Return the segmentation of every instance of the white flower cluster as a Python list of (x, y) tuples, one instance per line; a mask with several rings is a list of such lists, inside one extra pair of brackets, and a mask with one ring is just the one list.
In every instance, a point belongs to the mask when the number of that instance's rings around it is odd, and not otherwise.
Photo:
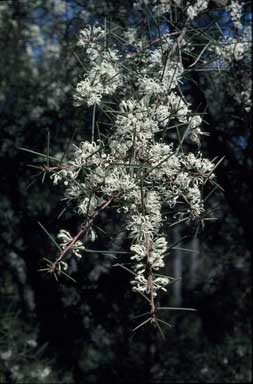
[[(86, 28), (80, 31), (79, 40), (77, 44), (78, 45), (84, 48), (89, 50), (94, 49), (95, 52), (97, 52), (97, 43), (102, 40), (105, 36), (105, 31), (99, 26), (100, 27), (92, 26), (88, 25)], [(90, 53), (90, 51), (87, 52)]]
[(188, 205), (187, 213), (193, 218), (200, 216), (204, 211), (204, 209), (201, 194), (201, 186), (206, 183), (207, 179), (211, 180), (214, 176), (212, 172), (214, 168), (214, 164), (207, 159), (203, 159), (200, 152), (197, 157), (192, 153), (185, 155), (182, 154), (178, 155), (173, 152), (171, 146), (156, 143), (150, 152), (149, 160), (152, 164), (154, 169), (149, 176), (156, 185), (160, 185), (160, 193), (166, 203), (172, 208), (181, 199), (186, 201)]
[(201, 12), (206, 10), (208, 7), (209, 0), (196, 0), (194, 4), (192, 6), (192, 2), (188, 3), (187, 13), (189, 18), (192, 20)]
[(238, 29), (242, 28), (241, 20), (242, 12), (242, 6), (241, 2), (234, 0), (233, 0), (230, 2), (232, 3), (227, 6), (227, 10), (229, 11), (231, 18), (236, 29)]
[[(115, 199), (118, 212), (122, 212), (127, 222), (127, 227), (132, 243), (131, 247), (134, 277), (132, 283), (134, 291), (155, 295), (160, 290), (165, 290), (170, 278), (156, 273), (165, 266), (164, 259), (167, 252), (167, 243), (163, 230), (164, 218), (162, 213), (165, 206), (176, 211), (187, 220), (200, 218), (204, 211), (203, 201), (201, 192), (205, 183), (213, 179), (214, 163), (202, 157), (201, 153), (184, 153), (180, 150), (182, 143), (178, 145), (162, 141), (162, 133), (166, 133), (167, 128), (183, 126), (186, 136), (199, 144), (202, 120), (201, 116), (192, 114), (190, 106), (178, 90), (184, 69), (175, 56), (170, 57), (159, 47), (152, 50), (146, 48), (140, 59), (138, 48), (136, 54), (130, 55), (129, 48), (112, 51), (104, 46), (105, 32), (101, 27), (87, 27), (80, 35), (79, 45), (86, 50), (86, 54), (94, 59), (87, 59), (87, 73), (84, 80), (78, 84), (75, 99), (78, 104), (85, 102), (88, 106), (100, 103), (104, 95), (113, 95), (118, 88), (117, 98), (111, 98), (109, 106), (113, 105), (111, 114), (112, 132), (105, 142), (99, 140), (91, 142), (86, 141), (75, 147), (73, 160), (53, 171), (52, 178), (56, 184), (60, 182), (65, 186), (65, 197), (75, 203), (76, 211), (90, 220), (103, 205)], [(66, 249), (74, 239), (68, 232), (63, 230), (59, 235), (62, 249)], [(74, 243), (72, 252), (80, 258), (80, 251), (84, 249), (79, 239)], [(167, 44), (167, 48), (173, 46), (173, 41), (168, 35), (162, 44)], [(90, 231), (88, 237), (94, 240), (94, 232)], [(105, 115), (110, 114), (110, 107)], [(175, 4), (180, 5), (178, 0)]]
[(250, 111), (252, 102), (252, 61), (251, 57), (252, 45), (252, 31), (251, 27), (245, 27), (243, 32), (238, 34), (237, 38), (230, 37), (220, 41), (219, 45), (212, 49), (217, 55), (219, 60), (218, 65), (226, 68), (227, 70), (233, 64), (239, 62), (240, 66), (238, 66), (237, 70), (233, 72), (234, 76), (231, 77), (231, 72), (228, 77), (226, 71), (219, 73), (219, 72), (213, 76), (213, 81), (215, 82), (216, 88), (220, 88), (219, 93), (220, 95), (224, 94), (224, 90), (227, 90), (228, 94), (233, 97), (236, 102), (240, 105), (248, 112)]
[(173, 42), (168, 34), (164, 34), (161, 41), (161, 44), (157, 47), (151, 50), (150, 49), (146, 49), (143, 55), (142, 59), (146, 65), (138, 66), (138, 75), (137, 80), (139, 87), (139, 93), (147, 97), (153, 94), (164, 94), (168, 93), (168, 89), (175, 89), (182, 74), (184, 70), (182, 64), (178, 60), (176, 61), (172, 59), (168, 60), (164, 54), (165, 51), (172, 48)]
[(201, 128), (202, 120), (201, 116), (197, 115), (194, 115), (189, 122), (189, 126), (191, 134), (192, 141), (193, 141), (200, 145), (200, 136), (205, 134), (206, 136), (206, 133), (202, 132)]
[(134, 3), (135, 8), (138, 9), (142, 9), (144, 5), (145, 6), (149, 5), (153, 6), (152, 9), (153, 12), (158, 16), (164, 15), (163, 14), (171, 11), (172, 6), (174, 6), (181, 7), (183, 2), (182, 0), (158, 0), (160, 1), (152, 0), (136, 0)]
[(154, 118), (154, 114), (148, 109), (148, 105), (143, 100), (139, 101), (132, 99), (123, 100), (120, 105), (121, 114), (117, 116), (116, 123), (117, 129), (115, 134), (113, 137), (120, 141), (118, 142), (125, 141), (130, 147), (132, 144), (135, 137), (135, 143), (141, 145), (154, 137), (154, 133), (158, 131), (158, 122)]
[[(152, 6), (152, 12), (154, 12), (157, 16), (161, 16), (166, 13), (170, 12), (172, 9), (172, 7), (176, 7), (181, 8), (183, 11), (185, 7), (185, 2), (182, 0), (136, 0), (134, 4), (135, 8), (140, 10), (144, 7), (150, 5), (148, 6)], [(203, 11), (205, 11), (208, 7), (209, 0), (197, 0), (193, 1), (187, 2), (187, 16), (188, 16), (191, 21)]]
[(122, 83), (121, 75), (119, 71), (119, 67), (118, 63), (120, 58), (118, 51), (110, 49), (106, 49), (105, 41), (106, 37), (105, 31), (100, 27), (91, 28), (90, 26), (81, 31), (78, 45), (83, 47), (89, 62), (89, 71), (84, 75), (84, 79), (77, 84), (76, 91), (74, 98), (76, 106), (79, 106), (86, 102), (89, 106), (97, 104), (99, 105), (104, 95), (113, 95), (117, 89)]
[[(65, 250), (70, 244), (73, 240), (73, 239), (69, 232), (65, 230), (61, 230), (58, 235), (57, 238), (59, 239), (62, 250)], [(80, 252), (84, 250), (85, 250), (85, 248), (82, 242), (78, 240), (79, 241), (76, 241), (71, 249), (71, 250), (76, 257), (81, 258), (82, 256)], [(61, 261), (64, 270), (68, 269), (67, 268), (67, 264), (65, 262)]]
[[(132, 213), (129, 217), (129, 223), (128, 225), (129, 235), (133, 242), (130, 250), (135, 254), (130, 258), (136, 262), (134, 269), (136, 274), (134, 280), (132, 280), (133, 290), (141, 292), (150, 293), (151, 286), (149, 286), (147, 270), (148, 268), (155, 277), (155, 270), (156, 271), (164, 267), (164, 257), (167, 250), (167, 241), (160, 233), (160, 229), (162, 221), (160, 194), (154, 191), (149, 191), (145, 197), (145, 213), (140, 212), (136, 207), (136, 204), (132, 205)], [(159, 289), (166, 290), (165, 286), (169, 283), (169, 278), (165, 277), (156, 277), (153, 280), (153, 295), (156, 296)]]
[[(95, 143), (91, 144), (87, 142), (81, 144), (80, 148), (75, 151), (76, 158), (71, 165), (75, 164), (79, 168), (75, 173), (75, 182), (68, 184), (67, 195), (77, 198), (78, 213), (87, 215), (88, 211), (93, 213), (101, 200), (101, 192), (104, 198), (118, 192), (121, 194), (120, 203), (124, 212), (128, 214), (128, 227), (130, 238), (134, 239), (131, 249), (134, 253), (131, 259), (137, 262), (134, 268), (136, 277), (132, 282), (135, 291), (149, 292), (148, 281), (145, 275), (145, 264), (149, 264), (151, 271), (155, 271), (164, 266), (163, 259), (167, 248), (165, 239), (160, 232), (162, 221), (162, 202), (174, 208), (179, 198), (189, 206), (184, 215), (194, 218), (198, 217), (204, 212), (204, 208), (201, 193), (201, 188), (206, 181), (214, 177), (213, 172), (214, 164), (208, 160), (203, 158), (200, 153), (196, 157), (193, 153), (176, 155), (172, 145), (152, 143), (152, 125), (148, 124), (150, 131), (145, 137), (145, 142), (140, 138), (141, 147), (135, 147), (141, 149), (135, 159), (135, 166), (148, 165), (150, 170), (142, 187), (141, 182), (141, 177), (137, 177), (138, 171), (133, 173), (127, 168), (127, 164), (118, 165), (121, 156), (126, 156), (126, 150), (121, 151), (121, 144), (118, 142), (118, 153), (114, 148), (108, 156), (102, 150), (98, 151)], [(165, 285), (169, 282), (168, 278), (156, 277), (154, 281), (153, 294), (156, 295), (158, 289), (165, 289)], [(73, 239), (69, 233), (63, 230), (58, 236), (62, 243), (62, 248), (65, 249)], [(80, 258), (80, 252), (83, 248), (81, 242), (77, 241), (73, 248), (73, 253)], [(86, 177), (80, 176), (80, 172), (84, 165), (89, 166)], [(146, 196), (142, 196), (141, 188), (143, 188)], [(119, 133), (123, 127), (119, 123)], [(58, 177), (56, 172), (53, 177)], [(90, 151), (93, 147), (93, 155)]]
[(246, 46), (245, 47), (245, 42), (241, 41), (238, 41), (238, 39), (231, 37), (230, 37), (225, 40), (222, 40), (219, 45), (215, 45), (215, 50), (216, 54), (226, 62), (230, 63), (234, 61), (238, 61), (242, 60), (245, 54), (245, 50)]

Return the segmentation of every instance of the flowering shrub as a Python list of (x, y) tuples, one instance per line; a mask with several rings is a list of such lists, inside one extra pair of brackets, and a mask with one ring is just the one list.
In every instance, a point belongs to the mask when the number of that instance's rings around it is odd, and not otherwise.
[[(165, 1), (155, 2), (138, 0), (134, 5), (137, 11), (143, 7), (153, 13), (157, 24), (161, 23), (160, 17), (175, 8), (179, 9), (185, 16), (185, 25), (180, 32), (159, 33), (159, 37), (152, 38), (152, 30), (148, 34), (140, 29), (131, 27), (126, 31), (114, 26), (88, 26), (80, 32), (78, 43), (83, 59), (85, 71), (75, 90), (74, 101), (76, 106), (92, 107), (91, 140), (74, 147), (73, 157), (66, 162), (54, 167), (47, 167), (54, 184), (63, 184), (66, 200), (71, 201), (83, 222), (79, 232), (73, 236), (64, 229), (58, 235), (60, 252), (55, 261), (49, 264), (49, 271), (56, 273), (67, 271), (68, 267), (65, 257), (69, 252), (80, 258), (90, 240), (94, 241), (98, 235), (95, 229), (94, 220), (108, 207), (114, 208), (124, 217), (131, 245), (130, 267), (132, 290), (148, 298), (151, 310), (150, 315), (146, 322), (157, 323), (157, 308), (155, 300), (160, 291), (166, 291), (168, 286), (174, 279), (163, 274), (163, 268), (170, 248), (165, 233), (165, 228), (183, 222), (190, 223), (194, 221), (204, 222), (206, 214), (203, 196), (203, 189), (208, 183), (216, 186), (214, 171), (218, 163), (205, 159), (200, 150), (201, 136), (206, 134), (202, 129), (202, 116), (192, 111), (191, 106), (183, 94), (183, 81), (185, 77), (185, 70), (182, 59), (182, 53), (191, 51), (191, 42), (187, 40), (186, 32), (193, 19), (207, 9), (208, 1), (197, 1), (186, 7), (183, 1)], [(98, 114), (109, 121), (109, 133), (105, 136), (96, 131)], [(229, 62), (226, 49), (218, 46), (209, 48), (208, 54), (221, 55)], [(229, 7), (233, 21), (239, 29), (239, 21), (233, 0)], [(235, 60), (239, 59), (243, 53), (234, 51)], [(192, 65), (197, 65), (200, 57)], [(169, 136), (168, 131), (175, 131)]]

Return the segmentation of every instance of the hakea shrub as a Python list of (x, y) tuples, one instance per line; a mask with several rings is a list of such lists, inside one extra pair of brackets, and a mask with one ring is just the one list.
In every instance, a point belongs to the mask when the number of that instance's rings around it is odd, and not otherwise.
[[(69, 161), (48, 169), (54, 184), (61, 184), (65, 190), (65, 199), (71, 201), (83, 222), (79, 232), (73, 236), (65, 230), (61, 230), (58, 236), (60, 244), (60, 254), (50, 266), (51, 272), (60, 273), (68, 268), (65, 256), (71, 252), (78, 257), (85, 253), (86, 245), (89, 241), (94, 241), (97, 235), (93, 221), (109, 206), (121, 213), (126, 222), (126, 227), (131, 244), (131, 282), (133, 291), (145, 296), (149, 300), (151, 307), (150, 322), (156, 322), (156, 297), (160, 291), (166, 291), (168, 284), (174, 279), (162, 274), (169, 248), (165, 234), (166, 222), (173, 225), (179, 222), (203, 221), (206, 214), (203, 196), (203, 188), (207, 183), (215, 184), (214, 171), (217, 164), (203, 157), (200, 150), (201, 136), (205, 134), (202, 130), (202, 118), (200, 114), (194, 113), (182, 93), (182, 84), (184, 69), (181, 58), (182, 50), (192, 50), (185, 38), (185, 29), (178, 33), (164, 33), (152, 41), (151, 37), (131, 27), (118, 38), (118, 30), (99, 26), (88, 26), (80, 32), (78, 44), (86, 71), (76, 87), (74, 102), (76, 106), (87, 106), (92, 109), (91, 140), (74, 147), (73, 156)], [(106, 136), (96, 132), (98, 110), (110, 123), (110, 133)], [(187, 24), (206, 7), (207, 2), (197, 2), (188, 11), (186, 18)], [(175, 0), (173, 4), (180, 7), (180, 2)], [(165, 4), (172, 2), (164, 2), (160, 4), (166, 10)], [(135, 7), (141, 6), (143, 2), (139, 1)], [(166, 134), (174, 130), (174, 134)]]

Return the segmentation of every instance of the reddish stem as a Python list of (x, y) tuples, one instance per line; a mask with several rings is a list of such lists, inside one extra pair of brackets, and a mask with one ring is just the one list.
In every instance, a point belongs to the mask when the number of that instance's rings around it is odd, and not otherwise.
[(107, 207), (109, 206), (112, 201), (120, 195), (120, 192), (116, 194), (111, 196), (108, 200), (100, 205), (94, 212), (91, 216), (89, 220), (83, 225), (82, 224), (81, 229), (77, 234), (69, 243), (67, 247), (62, 251), (58, 257), (54, 262), (52, 265), (52, 271), (54, 271), (59, 262), (63, 259), (67, 252), (71, 250), (77, 241), (81, 236), (82, 235), (87, 232), (87, 231), (92, 224), (96, 216)]
[(150, 295), (151, 315), (151, 323), (154, 324), (156, 323), (156, 310), (154, 293), (153, 276), (152, 271), (152, 267), (149, 261), (150, 253), (151, 249), (150, 240), (146, 234), (146, 240), (145, 238), (146, 245), (147, 265), (147, 275), (148, 273), (147, 281), (147, 285)]

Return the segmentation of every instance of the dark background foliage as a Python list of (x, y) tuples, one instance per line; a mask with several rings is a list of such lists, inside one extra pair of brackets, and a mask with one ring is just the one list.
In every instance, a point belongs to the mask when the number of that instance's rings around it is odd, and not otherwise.
[[(42, 165), (41, 158), (30, 152), (21, 151), (20, 147), (47, 154), (50, 138), (50, 154), (63, 154), (71, 148), (71, 143), (87, 139), (90, 135), (90, 111), (73, 107), (72, 94), (82, 70), (76, 54), (76, 43), (79, 29), (88, 21), (108, 19), (124, 27), (132, 11), (132, 4), (124, 1), (42, 0), (12, 0), (0, 2), (0, 56), (1, 166), (0, 170), (1, 186), (0, 212), (1, 216), (1, 251), (0, 379), (0, 383), (83, 383), (112, 381), (120, 383), (137, 382), (144, 383), (193, 382), (251, 382), (250, 269), (250, 255), (252, 208), (250, 201), (250, 144), (252, 140), (250, 115), (227, 94), (223, 98), (216, 92), (206, 92), (210, 87), (210, 79), (200, 72), (193, 72), (186, 88), (194, 109), (205, 113), (205, 119), (210, 136), (204, 141), (204, 151), (209, 158), (225, 156), (225, 160), (217, 170), (218, 181), (225, 192), (216, 191), (209, 203), (219, 221), (210, 223), (194, 242), (187, 239), (181, 246), (193, 248), (199, 253), (189, 253), (178, 250), (171, 254), (167, 269), (170, 273), (182, 276), (182, 281), (162, 296), (161, 304), (189, 306), (197, 309), (196, 313), (166, 313), (165, 317), (174, 327), (165, 330), (166, 340), (162, 340), (156, 330), (145, 326), (135, 333), (131, 332), (140, 319), (132, 320), (132, 316), (146, 311), (145, 303), (130, 291), (128, 274), (123, 270), (112, 266), (115, 261), (108, 253), (91, 253), (84, 256), (80, 262), (71, 264), (71, 271), (76, 283), (64, 278), (57, 282), (51, 277), (38, 271), (43, 265), (43, 257), (54, 259), (56, 251), (49, 239), (39, 226), (38, 220), (54, 235), (63, 226), (75, 231), (79, 223), (77, 218), (65, 214), (59, 217), (64, 205), (60, 198), (61, 191), (52, 186), (48, 176), (44, 177), (29, 165)], [(120, 237), (120, 219), (109, 211), (96, 223), (107, 232), (94, 245), (94, 249), (116, 250), (119, 245), (123, 251), (129, 249), (127, 240)], [(168, 235), (174, 241), (191, 232), (190, 228), (182, 228)], [(210, 18), (218, 18), (224, 31), (228, 28), (221, 12), (211, 14)], [(249, 7), (245, 1), (245, 15), (250, 15)], [(185, 65), (190, 66), (189, 57), (185, 57)], [(124, 261), (125, 255), (118, 255), (119, 261)], [(211, 2), (210, 13), (216, 8)], [(235, 64), (232, 75), (238, 73)], [(205, 19), (205, 25), (212, 21)]]

